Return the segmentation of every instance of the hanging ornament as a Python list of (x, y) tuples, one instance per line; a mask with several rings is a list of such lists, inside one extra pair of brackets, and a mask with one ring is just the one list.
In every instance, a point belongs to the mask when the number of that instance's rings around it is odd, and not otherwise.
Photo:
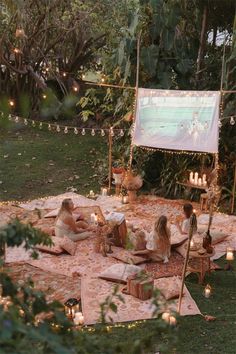
[(58, 132), (62, 131), (61, 130), (59, 125), (57, 125), (56, 130)]
[(123, 137), (124, 136), (124, 132), (122, 128), (120, 131), (120, 136)]
[(34, 119), (32, 122), (32, 126), (35, 127), (36, 125)]
[(19, 117), (16, 116), (15, 118), (15, 122), (18, 123), (19, 121)]
[(48, 124), (48, 130), (51, 131), (52, 127), (51, 129), (51, 124)]
[(101, 136), (105, 136), (105, 132), (102, 128), (101, 132)]
[(230, 119), (230, 124), (233, 125), (235, 124), (235, 121), (233, 116), (231, 116)]
[(42, 122), (40, 122), (39, 127), (41, 130), (43, 126)]
[(28, 125), (28, 123), (27, 119), (24, 119), (24, 124), (27, 125)]
[(66, 126), (64, 130), (64, 133), (67, 134), (68, 132), (68, 127)]
[(222, 123), (219, 119), (218, 125), (220, 129), (222, 127)]
[(81, 134), (84, 136), (86, 133), (85, 129), (83, 127)]
[(91, 134), (93, 136), (95, 136), (95, 131), (96, 130), (92, 129)]
[(76, 134), (78, 134), (78, 129), (76, 128), (74, 128), (74, 134), (78, 135)]

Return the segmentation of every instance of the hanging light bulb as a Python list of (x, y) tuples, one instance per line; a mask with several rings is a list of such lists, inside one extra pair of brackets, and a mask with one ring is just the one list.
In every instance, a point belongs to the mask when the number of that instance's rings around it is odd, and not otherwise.
[(101, 132), (101, 136), (105, 136), (105, 132), (102, 128)]
[(36, 126), (34, 119), (32, 122), (32, 126), (35, 127), (35, 124)]
[(74, 130), (74, 134), (76, 134), (77, 136), (78, 132), (78, 130), (75, 126)]
[(56, 130), (58, 132), (62, 131), (61, 130), (59, 125), (57, 125)]
[(114, 134), (113, 127), (110, 128), (110, 133), (113, 138)]
[(95, 136), (95, 131), (96, 130), (92, 129), (91, 134), (93, 136)]
[(42, 95), (43, 99), (46, 99), (48, 97), (46, 96), (48, 95), (44, 94)]
[(66, 71), (65, 73), (64, 71), (62, 74), (63, 77), (66, 77), (67, 75)]
[(48, 124), (48, 130), (51, 131), (51, 124)]
[(218, 125), (220, 129), (222, 127), (222, 123), (219, 119)]
[(15, 118), (15, 122), (18, 123), (19, 121), (19, 117), (17, 115)]
[(235, 124), (235, 120), (233, 116), (231, 116), (230, 119), (230, 124), (233, 125)]
[(82, 79), (85, 80), (85, 74), (82, 74)]
[(14, 100), (10, 99), (12, 100), (9, 100), (9, 105), (12, 107), (14, 107), (15, 103)]
[(43, 126), (42, 122), (40, 122), (39, 127), (41, 130)]
[(209, 126), (207, 121), (205, 121), (204, 128), (204, 129), (208, 129)]
[(66, 126), (64, 130), (64, 133), (67, 134), (68, 132), (68, 127)]
[(73, 86), (73, 90), (74, 92), (78, 92), (78, 87), (77, 86)]
[(122, 128), (120, 131), (120, 136), (123, 137), (124, 136), (124, 132)]
[(24, 119), (24, 124), (27, 125), (28, 125), (28, 123), (27, 119)]
[(86, 133), (85, 129), (83, 127), (81, 134), (84, 136)]

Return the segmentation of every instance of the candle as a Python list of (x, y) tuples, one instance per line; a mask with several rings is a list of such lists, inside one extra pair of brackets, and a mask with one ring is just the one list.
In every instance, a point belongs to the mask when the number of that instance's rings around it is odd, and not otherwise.
[(74, 321), (75, 325), (83, 325), (84, 323), (84, 317), (82, 313), (83, 312), (76, 312), (74, 317)]
[(89, 196), (94, 197), (95, 194), (94, 194), (93, 190), (90, 190)]
[(194, 177), (194, 184), (197, 185), (198, 183), (198, 172), (195, 172)]
[(128, 196), (123, 196), (122, 198), (122, 202), (123, 204), (127, 204), (128, 202)]
[(208, 284), (207, 284), (204, 290), (204, 295), (207, 299), (208, 298), (211, 296), (211, 286)]
[(195, 243), (194, 240), (191, 240), (190, 243), (190, 248), (192, 251), (195, 247)]
[(233, 249), (229, 248), (227, 250), (226, 256), (226, 260), (229, 261), (233, 261), (234, 260), (234, 256)]
[(202, 186), (202, 178), (199, 178), (198, 181), (198, 186)]
[(107, 196), (107, 188), (102, 188), (102, 196)]
[(203, 181), (203, 186), (207, 186), (207, 181)]
[(189, 181), (192, 185), (193, 181), (193, 175), (194, 175), (192, 171), (191, 170), (189, 177)]
[(203, 182), (203, 185), (205, 181), (206, 183), (206, 174), (203, 174), (202, 178)]
[(171, 326), (175, 326), (177, 322), (176, 318), (172, 315), (169, 317), (169, 322)]

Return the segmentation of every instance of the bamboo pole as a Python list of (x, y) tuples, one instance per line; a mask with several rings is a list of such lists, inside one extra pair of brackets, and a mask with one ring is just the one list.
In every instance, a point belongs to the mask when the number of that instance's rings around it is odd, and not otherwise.
[[(135, 120), (137, 109), (137, 100), (139, 84), (139, 77), (140, 59), (140, 49), (141, 37), (142, 31), (140, 31), (140, 32), (137, 39), (137, 59), (136, 72), (136, 76), (135, 95), (135, 99), (133, 117), (133, 122), (134, 124)], [(133, 154), (133, 149), (132, 136), (131, 138), (130, 153), (129, 166), (128, 170), (130, 171), (132, 166)]]
[(231, 214), (233, 214), (234, 210), (235, 199), (236, 183), (236, 164), (235, 162), (234, 173), (234, 180), (232, 192), (232, 199), (231, 210)]
[(137, 88), (135, 87), (120, 85), (110, 84), (102, 83), (98, 83), (86, 81), (86, 82), (83, 81), (84, 84), (94, 86), (109, 87), (114, 88), (125, 89), (134, 90)]
[(196, 224), (196, 216), (194, 212), (191, 217), (190, 224), (190, 228), (189, 232), (188, 237), (187, 249), (185, 258), (183, 270), (182, 272), (181, 285), (179, 297), (178, 304), (178, 308), (177, 310), (179, 314), (180, 314), (182, 302), (184, 285), (185, 281), (186, 272), (189, 259), (190, 245), (191, 240), (193, 235), (194, 228)]
[(108, 157), (109, 161), (109, 185), (108, 187), (109, 193), (110, 195), (111, 189), (112, 173), (112, 130), (110, 127), (109, 134), (109, 153)]

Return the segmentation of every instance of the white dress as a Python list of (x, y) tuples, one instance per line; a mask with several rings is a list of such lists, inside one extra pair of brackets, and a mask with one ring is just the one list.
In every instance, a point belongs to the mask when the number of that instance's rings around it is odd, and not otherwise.
[(69, 226), (62, 221), (63, 220), (57, 219), (55, 226), (55, 236), (62, 238), (65, 236), (66, 236), (72, 240), (72, 241), (76, 241), (86, 239), (91, 234), (88, 232), (78, 233), (72, 232)]

